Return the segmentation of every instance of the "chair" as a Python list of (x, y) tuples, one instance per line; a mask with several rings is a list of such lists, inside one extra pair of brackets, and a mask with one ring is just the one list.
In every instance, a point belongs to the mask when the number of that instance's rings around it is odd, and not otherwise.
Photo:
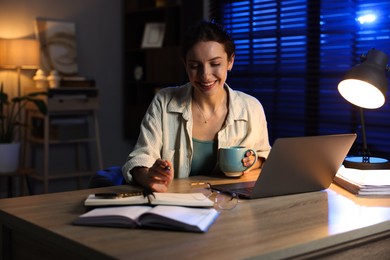
[(126, 184), (126, 182), (123, 176), (122, 171), (122, 167), (118, 166), (113, 166), (102, 170), (97, 171), (91, 178), (88, 185), (89, 188), (95, 188), (111, 186), (115, 186), (119, 185)]

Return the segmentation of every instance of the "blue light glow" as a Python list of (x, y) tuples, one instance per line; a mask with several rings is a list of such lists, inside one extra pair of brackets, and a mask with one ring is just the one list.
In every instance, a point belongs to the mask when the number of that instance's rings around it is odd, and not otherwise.
[(368, 15), (363, 15), (358, 17), (357, 20), (361, 23), (359, 24), (371, 23), (375, 21), (376, 20), (376, 16), (372, 14), (366, 14)]

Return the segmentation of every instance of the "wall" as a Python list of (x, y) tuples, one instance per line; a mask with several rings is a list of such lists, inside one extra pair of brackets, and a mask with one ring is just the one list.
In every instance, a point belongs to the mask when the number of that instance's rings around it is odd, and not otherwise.
[[(103, 154), (104, 166), (122, 165), (132, 146), (130, 142), (123, 139), (122, 128), (122, 64), (121, 55), (122, 51), (121, 0), (34, 0), (0, 0), (0, 38), (34, 37), (34, 22), (37, 17), (75, 22), (77, 29), (78, 63), (80, 75), (88, 76), (96, 80), (100, 95), (100, 109), (98, 113)], [(16, 74), (11, 71), (0, 70), (0, 81), (4, 82), (7, 88), (16, 89)], [(22, 80), (22, 86), (30, 85), (34, 71), (23, 71)]]

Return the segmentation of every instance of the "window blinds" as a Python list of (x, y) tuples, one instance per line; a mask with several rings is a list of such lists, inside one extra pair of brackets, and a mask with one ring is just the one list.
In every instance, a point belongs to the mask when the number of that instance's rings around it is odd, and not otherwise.
[[(360, 62), (359, 56), (374, 47), (390, 56), (390, 2), (384, 0), (368, 1), (345, 1), (329, 0), (325, 1), (293, 0), (276, 1), (266, 0), (250, 0), (232, 1), (220, 0), (211, 2), (210, 9), (211, 18), (223, 24), (232, 35), (237, 45), (236, 58), (233, 70), (228, 77), (228, 84), (234, 89), (243, 91), (258, 98), (263, 105), (266, 112), (271, 143), (279, 137), (312, 135), (357, 132), (360, 137), (360, 117), (357, 109), (342, 98), (337, 90), (337, 85), (347, 71)], [(367, 137), (369, 148), (373, 154), (390, 157), (390, 101), (388, 100), (382, 108), (371, 111), (365, 111)], [(376, 15), (376, 21), (361, 23), (363, 17), (370, 18), (364, 15)], [(358, 151), (362, 143), (359, 136), (353, 149)]]

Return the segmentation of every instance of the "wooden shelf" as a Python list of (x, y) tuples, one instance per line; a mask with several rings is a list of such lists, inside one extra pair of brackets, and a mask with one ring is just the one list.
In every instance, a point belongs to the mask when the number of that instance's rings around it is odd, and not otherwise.
[[(43, 115), (38, 112), (35, 107), (31, 106), (26, 107), (26, 123), (28, 127), (25, 133), (25, 144), (24, 163), (30, 167), (37, 168), (37, 164), (42, 165), (42, 171), (35, 174), (31, 175), (34, 179), (39, 180), (43, 182), (43, 193), (49, 192), (49, 181), (54, 179), (73, 178), (78, 178), (92, 175), (95, 171), (103, 168), (100, 142), (99, 129), (96, 111), (99, 107), (98, 94), (96, 89), (84, 89), (79, 88), (69, 89), (62, 89), (48, 90), (49, 94), (44, 99), (47, 105), (48, 111), (47, 115)], [(76, 161), (68, 163), (74, 163), (75, 169), (72, 171), (64, 173), (59, 172), (65, 170), (54, 166), (49, 164), (55, 156), (53, 152), (62, 145), (72, 146), (76, 149), (67, 152)], [(43, 162), (38, 162), (34, 155), (35, 150), (38, 146), (42, 147), (42, 152)], [(91, 157), (93, 148), (95, 148), (97, 165), (93, 166)], [(94, 147), (90, 146), (94, 143)]]
[(140, 13), (144, 12), (148, 14), (148, 13), (153, 12), (157, 12), (161, 11), (165, 9), (176, 8), (180, 8), (181, 1), (172, 1), (168, 2), (163, 6), (158, 7), (156, 6), (154, 1), (141, 0), (137, 1), (131, 0), (127, 0), (129, 1), (125, 1), (124, 7), (124, 11), (128, 14), (135, 13)]
[[(79, 113), (84, 113), (89, 110), (95, 110), (99, 108), (98, 96), (98, 89), (90, 87), (86, 88), (81, 88), (62, 87), (64, 88), (49, 89), (47, 90), (48, 96), (40, 96), (39, 98), (45, 101), (48, 109), (52, 113), (57, 112), (62, 113), (66, 113), (69, 111), (79, 111)], [(26, 88), (25, 92), (28, 93), (42, 91), (36, 88)], [(35, 105), (31, 103), (27, 103), (27, 109), (32, 111), (36, 111)]]

